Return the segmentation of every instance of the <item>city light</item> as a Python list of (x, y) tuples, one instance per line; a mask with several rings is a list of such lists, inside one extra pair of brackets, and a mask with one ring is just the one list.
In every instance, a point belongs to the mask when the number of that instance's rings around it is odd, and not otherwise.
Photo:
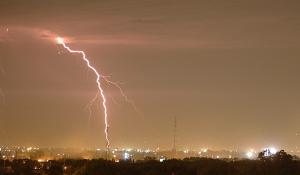
[(124, 155), (124, 159), (127, 160), (130, 158), (130, 157), (129, 153), (125, 152)]
[(161, 162), (165, 161), (165, 159), (166, 158), (162, 157), (158, 160)]
[(253, 154), (254, 155), (252, 151), (248, 151), (246, 154), (247, 158), (249, 158), (249, 159), (253, 158)]
[(270, 148), (269, 149), (271, 154), (276, 154), (277, 153), (277, 149), (273, 147), (272, 147)]
[(255, 154), (256, 153), (254, 149), (250, 149), (250, 150), (246, 152), (246, 156), (249, 160), (250, 159), (254, 158)]
[(267, 156), (271, 156), (277, 153), (277, 149), (273, 147), (267, 147), (269, 148), (264, 148), (264, 156), (269, 157)]
[(38, 159), (38, 162), (45, 162), (45, 160), (43, 159)]

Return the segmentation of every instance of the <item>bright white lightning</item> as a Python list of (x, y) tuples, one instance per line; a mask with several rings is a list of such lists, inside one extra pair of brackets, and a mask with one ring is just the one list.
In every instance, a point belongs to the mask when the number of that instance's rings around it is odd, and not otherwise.
[(58, 44), (60, 44), (71, 53), (77, 53), (82, 55), (82, 58), (86, 63), (89, 69), (90, 69), (94, 72), (97, 77), (96, 82), (99, 92), (100, 95), (102, 99), (102, 105), (104, 109), (104, 114), (105, 128), (104, 133), (105, 131), (106, 147), (108, 149), (110, 148), (110, 144), (108, 132), (109, 126), (108, 119), (108, 115), (106, 103), (106, 98), (104, 94), (104, 92), (101, 85), (101, 78), (105, 77), (98, 73), (98, 72), (90, 63), (89, 59), (86, 56), (85, 52), (81, 50), (73, 50), (65, 44), (64, 39), (60, 37), (57, 37), (56, 39)]

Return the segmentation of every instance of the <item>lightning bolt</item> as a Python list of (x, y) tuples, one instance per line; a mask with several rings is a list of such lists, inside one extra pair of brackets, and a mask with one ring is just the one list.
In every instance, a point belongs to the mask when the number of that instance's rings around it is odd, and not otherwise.
[(98, 98), (99, 94), (97, 92), (95, 96), (88, 104), (87, 104), (85, 108), (88, 109), (89, 113), (89, 124), (91, 119), (92, 113), (92, 107), (94, 103), (95, 103)]
[[(106, 147), (109, 151), (110, 146), (109, 133), (108, 113), (106, 102), (107, 101), (105, 95), (104, 96), (104, 91), (101, 85), (101, 78), (105, 77), (103, 76), (91, 65), (89, 60), (86, 55), (84, 51), (80, 50), (74, 50), (67, 46), (64, 41), (63, 38), (59, 37), (56, 38), (57, 43), (62, 45), (65, 49), (71, 53), (77, 53), (82, 55), (82, 58), (85, 62), (89, 69), (93, 71), (97, 78), (96, 77), (96, 82), (98, 89), (100, 95), (102, 99), (102, 104), (104, 111), (104, 116), (105, 128), (104, 130), (106, 142)], [(95, 98), (92, 100), (95, 101)]]
[(102, 76), (102, 77), (105, 81), (106, 82), (109, 84), (110, 84), (114, 86), (118, 89), (119, 89), (120, 94), (122, 95), (127, 103), (131, 104), (135, 111), (136, 112), (140, 115), (142, 115), (142, 112), (138, 109), (133, 100), (129, 99), (128, 97), (123, 90), (119, 84), (120, 83), (114, 82), (108, 79), (108, 76)]

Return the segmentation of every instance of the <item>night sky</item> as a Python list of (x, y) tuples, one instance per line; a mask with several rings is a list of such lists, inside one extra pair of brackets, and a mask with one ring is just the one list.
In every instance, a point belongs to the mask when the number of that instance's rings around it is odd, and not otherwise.
[(101, 106), (94, 105), (91, 118), (86, 107), (97, 91), (94, 75), (76, 54), (70, 54), (55, 43), (55, 37), (60, 36), (66, 38), (71, 48), (85, 50), (92, 63), (102, 74), (111, 76), (112, 80), (120, 83), (127, 96), (134, 101), (141, 113), (136, 112), (132, 106), (124, 101), (118, 90), (112, 86), (104, 88), (108, 99), (110, 126), (110, 136), (112, 147), (156, 148), (171, 149), (173, 138), (173, 119), (177, 116), (177, 149), (198, 149), (205, 147), (216, 149), (238, 149), (243, 150), (251, 148), (259, 149), (268, 146), (293, 149), (300, 144), (300, 139), (296, 133), (300, 132), (300, 9), (300, 2), (296, 0), (279, 1), (275, 0), (243, 0), (210, 1), (194, 0), (190, 1), (166, 0), (91, 0), (87, 1), (73, 0), (35, 0), (0, 0), (0, 145), (29, 145), (47, 147), (105, 147), (103, 112)]

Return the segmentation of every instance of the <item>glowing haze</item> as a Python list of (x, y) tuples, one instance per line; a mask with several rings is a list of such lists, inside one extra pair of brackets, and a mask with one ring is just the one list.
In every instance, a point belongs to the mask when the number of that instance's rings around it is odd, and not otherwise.
[[(60, 35), (71, 50), (82, 50), (90, 60), (91, 65), (98, 71), (106, 99), (109, 130), (110, 147), (134, 147), (172, 149), (174, 116), (177, 116), (177, 149), (196, 149), (200, 148), (258, 150), (266, 147), (287, 148), (295, 151), (300, 145), (299, 127), (300, 119), (300, 68), (300, 0), (218, 0), (210, 1), (190, 0), (186, 1), (166, 0), (88, 0), (0, 0), (0, 144), (9, 145), (34, 145), (48, 147), (98, 147), (106, 145), (103, 132), (105, 128), (104, 124), (102, 99), (96, 80), (97, 76), (82, 58), (82, 53), (70, 54), (55, 38)], [(118, 83), (143, 113), (143, 118), (127, 103), (117, 87), (106, 81), (111, 76)], [(93, 98), (96, 103), (91, 108), (93, 118), (88, 121), (89, 111), (84, 107)]]

